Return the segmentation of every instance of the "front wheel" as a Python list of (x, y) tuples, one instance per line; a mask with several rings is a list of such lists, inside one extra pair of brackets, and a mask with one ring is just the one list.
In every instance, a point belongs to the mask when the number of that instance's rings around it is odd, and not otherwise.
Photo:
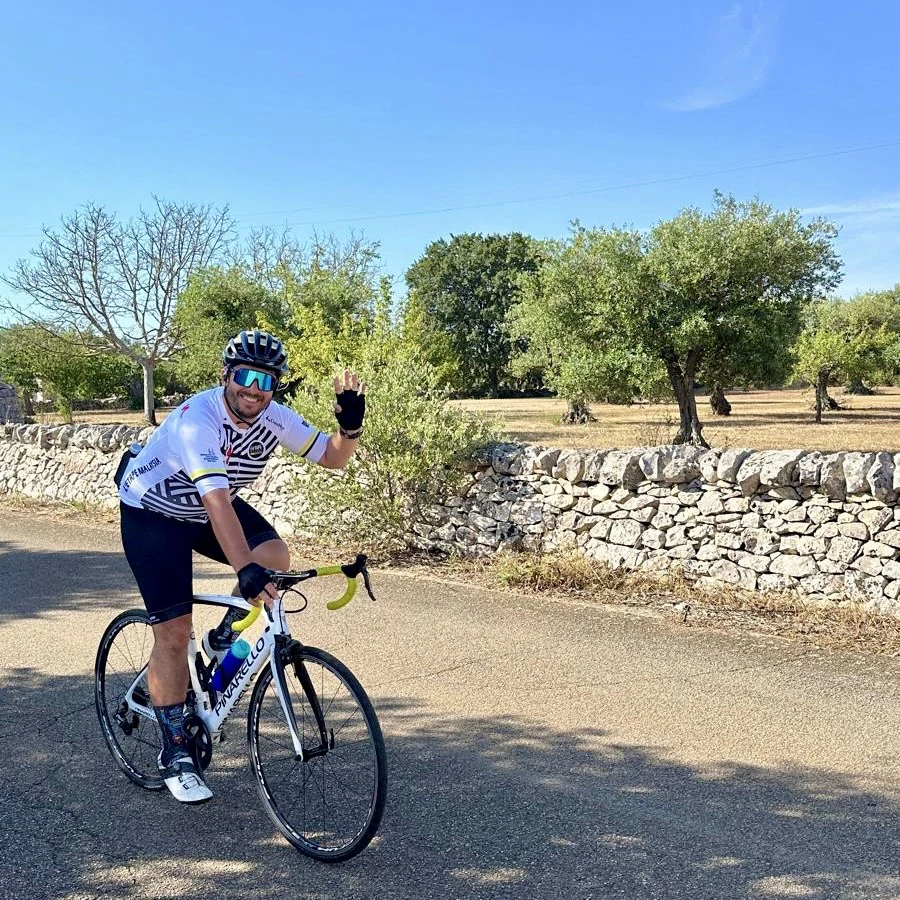
[[(326, 652), (312, 647), (297, 647), (284, 667), (285, 683), (304, 751), (304, 760), (296, 754), (284, 710), (278, 698), (273, 677), (274, 661), (263, 671), (253, 691), (248, 714), (248, 737), (250, 760), (262, 802), (275, 825), (294, 847), (317, 860), (336, 863), (351, 858), (367, 846), (380, 824), (386, 796), (387, 771), (384, 741), (374, 709), (362, 686), (344, 664)], [(325, 734), (317, 722), (314, 705), (319, 703)], [(304, 689), (301, 678), (311, 690)]]
[(147, 664), (155, 642), (147, 611), (134, 609), (122, 613), (111, 622), (100, 641), (95, 666), (95, 704), (104, 737), (118, 766), (132, 781), (149, 790), (160, 790), (164, 785), (157, 766), (157, 757), (162, 745), (162, 738), (150, 700), (146, 679)]

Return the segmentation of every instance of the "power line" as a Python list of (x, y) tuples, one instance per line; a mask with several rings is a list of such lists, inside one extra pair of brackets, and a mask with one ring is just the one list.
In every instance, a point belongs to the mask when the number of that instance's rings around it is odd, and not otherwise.
[(283, 223), (287, 227), (338, 224), (414, 217), (529, 203), (579, 196), (591, 195), (704, 178), (789, 164), (797, 162), (810, 161), (896, 146), (900, 146), (900, 140), (814, 154), (784, 158), (765, 162), (749, 164), (705, 172), (632, 182), (598, 188), (571, 191), (506, 200), (435, 208), (399, 213), (388, 213), (365, 216)]
[[(452, 212), (483, 209), (606, 193), (712, 177), (840, 156), (886, 148), (900, 146), (900, 140), (799, 156), (795, 156), (702, 172), (631, 182), (608, 186), (536, 195), (527, 197), (462, 205), (440, 207), (397, 213), (380, 213), (371, 215), (284, 223), (277, 223), (277, 227), (309, 226), (352, 223), (417, 217)], [(32, 231), (27, 233), (0, 233), (0, 238), (41, 237), (41, 232)], [(336, 208), (327, 206), (317, 206), (284, 211), (294, 213)], [(243, 213), (247, 217), (278, 214), (272, 213)], [(246, 225), (240, 228), (263, 227)]]

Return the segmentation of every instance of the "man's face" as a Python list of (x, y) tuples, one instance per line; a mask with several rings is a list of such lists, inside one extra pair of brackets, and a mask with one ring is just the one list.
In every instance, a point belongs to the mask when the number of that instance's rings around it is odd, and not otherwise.
[(266, 375), (272, 375), (267, 370), (245, 365), (241, 365), (225, 372), (225, 390), (226, 396), (232, 408), (244, 419), (252, 420), (259, 416), (272, 399), (275, 390), (263, 391), (257, 380), (252, 380), (245, 386), (237, 382), (241, 380), (247, 380), (246, 373), (260, 372)]

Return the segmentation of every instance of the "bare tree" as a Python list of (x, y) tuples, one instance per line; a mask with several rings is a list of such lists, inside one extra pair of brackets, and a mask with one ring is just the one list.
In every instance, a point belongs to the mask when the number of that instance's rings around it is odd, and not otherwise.
[(105, 347), (135, 362), (143, 371), (145, 414), (149, 423), (156, 424), (154, 405), (154, 371), (158, 363), (171, 357), (179, 350), (180, 336), (173, 317), (177, 299), (192, 273), (215, 263), (226, 253), (234, 238), (234, 225), (227, 208), (217, 209), (207, 205), (178, 204), (154, 198), (154, 207), (123, 224), (102, 207), (88, 204), (63, 220), (59, 229), (43, 228), (44, 238), (28, 260), (19, 260), (3, 282), (30, 298), (28, 305), (11, 301), (1, 305), (29, 322), (73, 332), (87, 345), (96, 347), (98, 336)]

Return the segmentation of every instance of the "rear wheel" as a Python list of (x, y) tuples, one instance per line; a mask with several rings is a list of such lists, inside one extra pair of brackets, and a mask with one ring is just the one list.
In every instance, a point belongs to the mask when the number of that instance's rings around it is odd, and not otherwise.
[(135, 783), (149, 790), (159, 790), (165, 785), (157, 769), (157, 758), (162, 745), (161, 734), (153, 711), (146, 679), (147, 664), (154, 644), (154, 639), (147, 611), (134, 609), (120, 614), (108, 626), (99, 645), (95, 667), (95, 703), (104, 737), (119, 768)]
[[(279, 830), (298, 850), (320, 861), (338, 862), (351, 858), (367, 846), (380, 824), (386, 796), (387, 768), (383, 737), (374, 709), (363, 688), (344, 664), (326, 652), (310, 647), (297, 648), (284, 668), (286, 686), (304, 752), (302, 761), (296, 754), (285, 714), (276, 692), (273, 673), (274, 661), (263, 671), (255, 687), (248, 712), (248, 738), (251, 764), (264, 807)], [(318, 725), (313, 703), (318, 701), (324, 722), (324, 737)], [(313, 692), (313, 702), (300, 681), (305, 671)]]

